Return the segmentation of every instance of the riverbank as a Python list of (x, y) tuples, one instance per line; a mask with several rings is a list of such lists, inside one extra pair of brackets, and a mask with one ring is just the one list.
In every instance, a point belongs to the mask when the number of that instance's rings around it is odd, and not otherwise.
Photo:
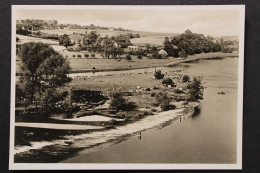
[(213, 53), (204, 53), (192, 55), (189, 55), (188, 58), (172, 58), (172, 57), (168, 59), (150, 59), (146, 57), (141, 58), (143, 59), (139, 59), (135, 56), (132, 56), (132, 61), (122, 60), (119, 62), (113, 59), (69, 59), (72, 69), (71, 73), (81, 73), (98, 72), (119, 71), (131, 70), (142, 69), (150, 68), (163, 67), (169, 67), (177, 65), (182, 63), (196, 61), (196, 60), (205, 59), (223, 58), (228, 57), (238, 57), (238, 53), (230, 53), (217, 52)]
[(20, 149), (16, 149), (15, 162), (20, 163), (39, 163), (44, 162), (53, 163), (62, 161), (83, 153), (93, 151), (121, 142), (130, 138), (134, 136), (141, 131), (145, 134), (147, 130), (150, 130), (156, 128), (162, 128), (166, 126), (176, 119), (179, 120), (179, 118), (185, 116), (186, 118), (191, 115), (192, 115), (194, 111), (194, 107), (198, 106), (198, 102), (194, 102), (185, 106), (187, 107), (182, 107), (175, 110), (167, 111), (158, 113), (154, 115), (147, 116), (136, 121), (132, 123), (123, 125), (124, 126), (118, 126), (113, 129), (95, 132), (83, 134), (75, 135), (67, 135), (62, 138), (64, 139), (47, 142), (42, 143), (38, 142), (31, 144), (31, 148), (26, 146)]
[[(136, 135), (127, 140), (114, 145), (108, 145), (97, 150), (88, 152), (80, 151), (78, 156), (65, 161), (67, 163), (100, 163), (104, 164), (109, 163), (122, 163), (129, 164), (133, 163), (162, 164), (237, 164), (237, 133), (237, 98), (238, 94), (237, 87), (238, 78), (237, 73), (238, 58), (223, 58), (225, 59), (207, 60), (202, 60), (195, 63), (186, 63), (183, 72), (188, 75), (202, 76), (204, 89), (203, 94), (204, 99), (201, 102), (199, 111), (181, 122), (177, 121), (173, 121), (170, 125), (161, 129), (148, 131), (145, 132), (140, 141)], [(227, 94), (222, 95), (218, 94), (219, 91), (223, 91)]]

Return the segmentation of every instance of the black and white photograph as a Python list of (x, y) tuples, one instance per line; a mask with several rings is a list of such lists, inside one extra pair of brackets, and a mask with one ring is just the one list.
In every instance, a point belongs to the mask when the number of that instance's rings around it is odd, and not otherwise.
[(245, 5), (239, 5), (138, 5), (80, 5), (12, 5), (11, 108), (9, 170), (24, 170), (57, 169), (66, 170), (91, 169), (233, 169), (242, 169), (242, 144), (244, 49)]

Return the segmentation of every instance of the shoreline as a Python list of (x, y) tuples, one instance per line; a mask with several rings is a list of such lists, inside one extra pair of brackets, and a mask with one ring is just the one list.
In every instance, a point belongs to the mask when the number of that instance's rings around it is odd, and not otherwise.
[[(164, 64), (154, 65), (145, 66), (139, 67), (123, 67), (119, 68), (101, 69), (89, 69), (83, 70), (85, 69), (79, 70), (72, 70), (68, 75), (72, 74), (81, 73), (89, 73), (104, 72), (123, 71), (133, 70), (144, 69), (152, 68), (165, 67), (172, 67), (182, 63), (189, 62), (191, 62), (203, 59), (214, 59), (219, 58), (234, 57), (238, 57), (238, 54), (236, 53), (228, 53), (218, 52), (212, 53), (206, 53), (191, 55), (188, 58), (184, 59), (177, 59), (173, 60), (174, 62)], [(16, 72), (16, 76), (20, 76), (20, 72)], [(162, 61), (164, 60), (162, 59), (161, 59)], [(96, 59), (98, 59), (97, 57)]]
[[(34, 148), (28, 150), (23, 152), (17, 153), (15, 156), (16, 163), (39, 163), (47, 159), (49, 163), (54, 163), (65, 162), (69, 160), (82, 154), (99, 150), (107, 147), (127, 140), (136, 135), (140, 131), (144, 132), (146, 133), (152, 130), (159, 128), (163, 123), (163, 127), (170, 125), (174, 121), (178, 119), (183, 116), (187, 118), (194, 114), (194, 107), (197, 107), (201, 104), (197, 101), (195, 106), (193, 105), (189, 105), (184, 108), (180, 108), (173, 110), (160, 112), (154, 115), (147, 116), (132, 123), (119, 126), (114, 129), (105, 129), (101, 131), (93, 132), (80, 135), (73, 136), (69, 136), (65, 139), (53, 141), (45, 142), (48, 145), (37, 148), (37, 146), (33, 146)], [(83, 140), (89, 138), (93, 138), (93, 140), (96, 140), (96, 143), (91, 141), (88, 146), (79, 143), (85, 141)], [(146, 120), (159, 117), (155, 123), (154, 121), (152, 127), (150, 123), (145, 121)], [(125, 132), (118, 135), (118, 131), (122, 131), (123, 128), (125, 128)], [(102, 138), (107, 134), (105, 133), (112, 135), (106, 139)], [(131, 126), (135, 129), (131, 132), (131, 128), (129, 129), (127, 128)], [(141, 130), (138, 130), (135, 126), (142, 128)], [(160, 117), (164, 117), (163, 121), (161, 121)], [(51, 151), (55, 152), (53, 156)], [(144, 121), (143, 125), (142, 126), (142, 121)], [(193, 104), (196, 102), (191, 102)], [(96, 139), (94, 138), (96, 134)], [(115, 132), (112, 131), (115, 130)], [(31, 156), (34, 155), (34, 157)]]
[[(60, 162), (58, 163), (74, 163), (73, 161), (71, 162), (69, 161), (81, 155), (82, 155), (100, 150), (110, 146), (115, 145), (128, 140), (132, 138), (136, 135), (138, 134), (138, 132), (134, 132), (136, 133), (122, 135), (115, 139), (113, 139), (104, 143), (98, 144), (82, 150), (77, 152), (76, 156), (71, 157)], [(177, 115), (171, 119), (167, 120), (168, 121), (160, 122), (162, 123), (142, 130), (142, 133), (148, 133), (153, 130), (158, 130), (163, 128), (169, 125), (174, 121), (176, 121), (180, 118), (182, 117), (186, 119), (193, 115), (195, 112), (195, 107), (199, 107), (200, 106), (200, 102), (196, 102), (198, 103), (194, 106), (195, 105), (189, 105), (188, 107), (182, 108), (178, 108), (181, 110), (179, 114), (175, 114)], [(157, 114), (168, 112), (170, 111), (164, 111), (166, 112), (161, 112)], [(157, 115), (152, 115), (155, 116)], [(192, 103), (194, 103), (193, 101)]]
[(230, 57), (238, 57), (238, 54), (236, 53), (228, 53), (217, 52), (213, 53), (209, 53), (199, 54), (192, 55), (185, 59), (179, 59), (174, 62), (169, 63), (162, 65), (155, 65), (139, 67), (130, 67), (122, 68), (102, 69), (98, 69), (92, 70), (94, 69), (84, 70), (72, 70), (70, 74), (79, 73), (84, 73), (101, 72), (119, 71), (135, 70), (139, 69), (143, 69), (159, 67), (170, 67), (175, 66), (182, 63), (196, 61), (196, 60), (205, 59), (212, 59)]

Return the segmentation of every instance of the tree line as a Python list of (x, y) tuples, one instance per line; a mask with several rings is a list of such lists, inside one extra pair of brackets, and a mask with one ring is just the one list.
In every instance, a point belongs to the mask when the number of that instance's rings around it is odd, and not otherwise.
[(183, 33), (179, 35), (174, 37), (171, 39), (167, 37), (165, 37), (164, 46), (164, 50), (167, 52), (169, 56), (178, 57), (187, 57), (188, 55), (192, 55), (196, 54), (213, 52), (217, 52), (222, 50), (221, 43), (218, 41), (213, 39), (213, 37), (209, 36), (206, 37), (202, 34), (192, 33), (189, 29)]

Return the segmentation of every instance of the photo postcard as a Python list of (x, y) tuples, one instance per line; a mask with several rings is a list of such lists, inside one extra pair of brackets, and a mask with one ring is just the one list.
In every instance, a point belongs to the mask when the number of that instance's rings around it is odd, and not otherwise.
[(107, 6), (101, 5), (12, 5), (12, 58), (10, 151), (9, 170), (63, 170), (138, 169), (242, 169), (242, 126), (243, 96), (244, 43), (245, 5), (148, 5)]

